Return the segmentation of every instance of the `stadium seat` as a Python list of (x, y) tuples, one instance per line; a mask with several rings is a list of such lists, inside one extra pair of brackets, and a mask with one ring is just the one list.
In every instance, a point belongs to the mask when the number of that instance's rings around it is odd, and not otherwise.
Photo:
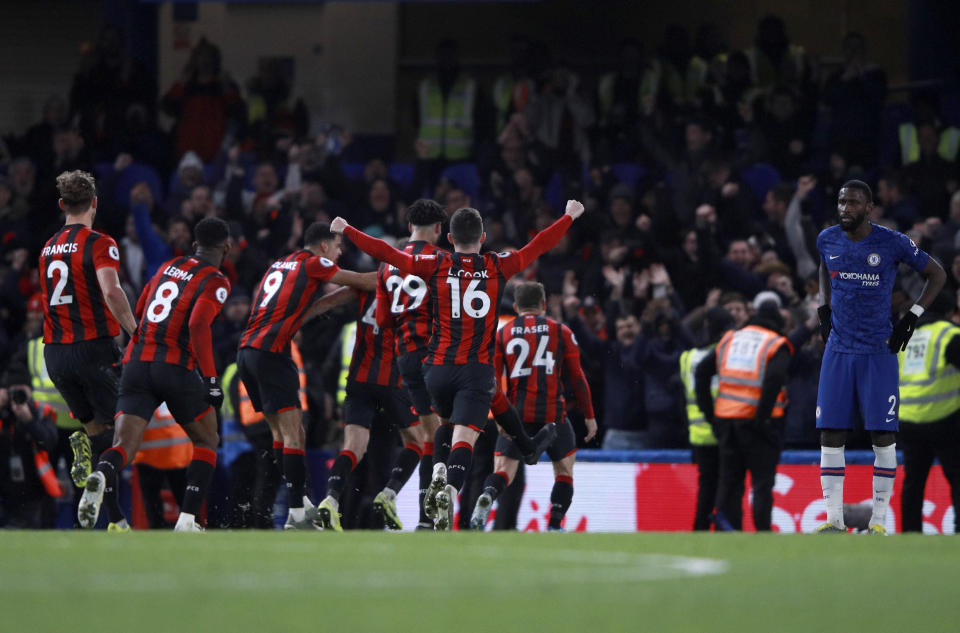
[(563, 210), (566, 204), (564, 182), (560, 172), (555, 171), (545, 186), (543, 193), (544, 200), (552, 207), (555, 212), (559, 212)]
[(409, 163), (391, 163), (388, 168), (389, 176), (390, 180), (404, 190), (409, 189), (413, 184), (415, 169), (414, 165)]
[(153, 196), (155, 205), (163, 204), (164, 196), (160, 176), (154, 168), (149, 165), (141, 163), (133, 163), (117, 175), (115, 194), (115, 199), (121, 206), (125, 207), (129, 205), (130, 193), (134, 186), (140, 182), (146, 182)]
[(777, 169), (771, 165), (766, 163), (756, 163), (743, 169), (740, 174), (743, 179), (751, 189), (762, 205), (769, 189), (781, 181), (781, 177)]
[(472, 163), (460, 163), (446, 167), (441, 173), (441, 177), (446, 178), (456, 183), (458, 187), (475, 200), (479, 191), (480, 179), (476, 164)]
[(342, 162), (341, 167), (343, 172), (346, 177), (352, 180), (358, 181), (363, 180), (364, 164), (360, 162)]
[(637, 189), (637, 185), (645, 175), (646, 171), (643, 167), (635, 163), (616, 163), (611, 165), (611, 170), (617, 181), (628, 186), (633, 190)]

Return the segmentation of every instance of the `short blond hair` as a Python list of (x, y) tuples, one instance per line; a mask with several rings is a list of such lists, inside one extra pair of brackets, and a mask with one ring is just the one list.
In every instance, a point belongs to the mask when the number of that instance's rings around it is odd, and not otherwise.
[(93, 200), (97, 195), (95, 180), (91, 174), (80, 170), (62, 172), (56, 179), (56, 184), (65, 208), (66, 213), (70, 215), (78, 215), (85, 212), (90, 206)]

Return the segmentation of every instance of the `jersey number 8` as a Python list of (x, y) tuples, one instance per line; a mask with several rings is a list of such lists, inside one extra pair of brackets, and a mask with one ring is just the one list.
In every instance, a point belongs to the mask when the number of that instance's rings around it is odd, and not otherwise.
[(169, 315), (172, 309), (173, 300), (179, 295), (179, 287), (174, 281), (166, 281), (158, 286), (153, 300), (147, 307), (146, 315), (148, 320), (153, 323), (158, 323), (166, 319)]

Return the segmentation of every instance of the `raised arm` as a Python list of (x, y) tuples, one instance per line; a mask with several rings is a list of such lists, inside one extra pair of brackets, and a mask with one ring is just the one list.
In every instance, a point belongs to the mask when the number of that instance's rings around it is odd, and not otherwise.
[(574, 220), (582, 215), (584, 211), (584, 206), (576, 200), (568, 200), (564, 215), (545, 229), (541, 231), (526, 245), (510, 257), (504, 259), (502, 269), (505, 275), (509, 277), (521, 271), (540, 256), (556, 246), (559, 241), (569, 228)]
[(423, 271), (418, 271), (415, 258), (406, 252), (396, 249), (384, 241), (370, 236), (349, 225), (346, 220), (338, 216), (331, 224), (331, 232), (341, 234), (348, 238), (364, 252), (379, 261), (384, 261), (397, 268), (404, 274), (423, 274)]

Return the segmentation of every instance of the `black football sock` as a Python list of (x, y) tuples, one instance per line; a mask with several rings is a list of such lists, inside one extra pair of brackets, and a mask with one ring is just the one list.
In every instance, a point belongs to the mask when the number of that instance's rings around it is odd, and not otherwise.
[(181, 512), (190, 514), (197, 518), (201, 510), (217, 463), (217, 454), (215, 450), (195, 446), (193, 452), (193, 458), (188, 467), (186, 474), (187, 482)]
[(551, 506), (549, 522), (549, 527), (554, 528), (561, 528), (564, 517), (572, 502), (573, 494), (573, 482), (571, 477), (561, 476), (556, 477), (550, 498), (551, 502)]
[(273, 441), (272, 444), (272, 449), (273, 459), (278, 469), (283, 473), (283, 462), (284, 446), (283, 442)]
[(500, 414), (495, 414), (495, 420), (503, 429), (508, 434), (512, 436), (514, 442), (521, 452), (525, 454), (529, 453), (535, 449), (535, 445), (531, 439), (527, 434), (519, 414), (514, 406), (510, 404), (507, 410)]
[(452, 448), (447, 464), (447, 484), (453, 486), (457, 491), (461, 490), (465, 482), (467, 473), (471, 465), (473, 453), (473, 448), (468, 442), (457, 442)]
[(453, 428), (453, 424), (441, 424), (435, 432), (434, 441), (434, 451), (433, 464), (440, 463), (446, 464), (450, 455), (452, 440)]
[(508, 479), (507, 474), (501, 471), (493, 472), (485, 479), (483, 493), (487, 494), (495, 501), (508, 485)]
[(98, 463), (98, 459), (101, 454), (112, 446), (114, 435), (114, 430), (112, 427), (88, 438), (91, 444), (91, 459), (94, 464)]
[(414, 470), (421, 461), (422, 451), (416, 444), (410, 443), (405, 446), (398, 456), (396, 461), (392, 469), (389, 481), (387, 482), (386, 487), (398, 493), (411, 476)]
[(125, 518), (119, 505), (118, 484), (118, 475), (123, 470), (127, 457), (122, 447), (118, 446), (103, 451), (100, 456), (100, 460), (97, 464), (96, 470), (104, 475), (105, 483), (102, 507), (106, 509), (109, 521), (113, 523), (119, 522)]
[(345, 488), (348, 476), (356, 466), (358, 460), (352, 451), (342, 451), (335, 460), (331, 468), (327, 483), (327, 495), (338, 501), (339, 501)]
[(286, 484), (288, 508), (302, 508), (306, 476), (305, 453), (303, 449), (283, 448), (283, 473)]
[(434, 446), (434, 442), (424, 442), (424, 453), (419, 466), (419, 508), (420, 512), (419, 521), (422, 523), (430, 522), (430, 518), (426, 516), (424, 508), (424, 499), (428, 488), (432, 479), (432, 470)]

